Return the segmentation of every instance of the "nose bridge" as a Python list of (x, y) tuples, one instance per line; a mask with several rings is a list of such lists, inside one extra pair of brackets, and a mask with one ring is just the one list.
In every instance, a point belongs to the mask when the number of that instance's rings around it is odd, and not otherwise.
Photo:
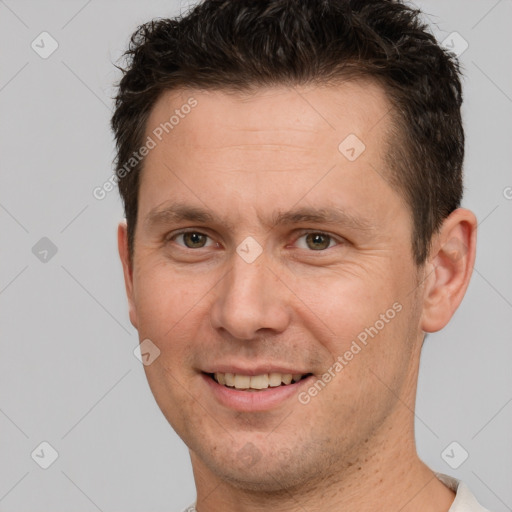
[[(245, 248), (243, 242), (232, 256), (231, 269), (219, 285), (212, 311), (211, 325), (216, 328), (223, 328), (236, 338), (249, 340), (260, 335), (256, 332), (260, 329), (269, 329), (280, 331), (285, 329), (288, 321), (286, 299), (283, 293), (283, 285), (271, 269), (266, 255), (263, 251), (253, 260), (244, 257), (244, 252), (241, 256), (238, 251)], [(249, 252), (253, 249), (249, 245)]]

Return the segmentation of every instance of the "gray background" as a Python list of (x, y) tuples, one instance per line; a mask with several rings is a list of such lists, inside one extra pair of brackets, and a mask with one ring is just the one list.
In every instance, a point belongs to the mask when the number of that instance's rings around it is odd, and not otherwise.
[[(1, 348), (0, 367), (0, 511), (178, 511), (196, 498), (187, 450), (165, 420), (151, 394), (140, 362), (132, 354), (139, 338), (129, 322), (120, 262), (117, 255), (116, 227), (123, 214), (116, 189), (100, 202), (91, 195), (93, 190), (112, 174), (113, 140), (109, 129), (114, 81), (119, 77), (114, 65), (136, 26), (152, 18), (173, 16), (189, 4), (175, 1), (46, 1), (0, 0), (0, 155), (1, 185), (0, 194), (1, 251), (0, 280)], [(467, 137), (465, 206), (474, 210), (480, 222), (477, 263), (465, 301), (446, 330), (429, 336), (423, 351), (417, 404), (417, 442), (420, 456), (434, 469), (463, 479), (485, 507), (501, 512), (512, 509), (512, 373), (509, 368), (512, 357), (512, 222), (512, 170), (512, 117), (511, 0), (417, 2), (425, 11), (440, 42), (456, 30), (470, 46), (460, 57), (466, 74), (464, 113)], [(47, 469), (42, 469), (30, 455), (45, 440), (58, 451), (58, 459)], [(30, 46), (46, 30), (60, 45), (53, 54), (44, 60)], [(459, 443), (451, 454), (452, 464), (467, 451), (470, 456), (455, 470), (440, 455), (453, 440)], [(51, 240), (58, 252), (45, 254), (43, 236)]]

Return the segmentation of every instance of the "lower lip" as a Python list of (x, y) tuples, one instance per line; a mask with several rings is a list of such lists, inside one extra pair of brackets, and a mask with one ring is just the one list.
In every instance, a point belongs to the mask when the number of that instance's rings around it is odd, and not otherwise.
[(279, 406), (287, 400), (297, 395), (300, 388), (307, 384), (313, 376), (310, 376), (297, 382), (289, 384), (258, 391), (245, 391), (227, 387), (218, 383), (212, 378), (205, 374), (201, 374), (204, 380), (214, 395), (218, 402), (227, 407), (238, 411), (247, 412), (271, 410)]

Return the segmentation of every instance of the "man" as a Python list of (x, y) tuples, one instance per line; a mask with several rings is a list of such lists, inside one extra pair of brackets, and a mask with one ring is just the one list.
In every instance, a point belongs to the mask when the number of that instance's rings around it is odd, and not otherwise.
[(207, 0), (179, 19), (153, 21), (140, 27), (132, 38), (112, 121), (117, 143), (117, 174), (127, 220), (119, 225), (118, 240), (132, 322), (144, 347), (146, 376), (160, 409), (190, 450), (198, 501), (188, 509), (202, 512), (324, 510), (456, 512), (484, 511), (463, 483), (429, 469), (417, 456), (414, 438), (414, 406), (421, 349), (426, 333), (438, 331), (448, 323), (466, 292), (475, 258), (476, 220), (472, 212), (461, 208), (464, 138), (460, 110), (462, 100), (457, 61), (439, 47), (420, 20), (420, 13), (396, 1), (288, 0), (240, 1)]

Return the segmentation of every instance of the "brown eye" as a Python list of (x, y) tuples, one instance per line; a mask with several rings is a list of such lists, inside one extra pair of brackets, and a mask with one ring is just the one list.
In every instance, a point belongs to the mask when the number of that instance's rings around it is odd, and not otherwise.
[(306, 237), (306, 242), (309, 248), (316, 250), (322, 250), (328, 248), (330, 244), (331, 238), (330, 236), (325, 234), (319, 233), (309, 233)]
[(335, 245), (339, 244), (334, 237), (328, 234), (321, 232), (306, 232), (301, 235), (297, 240), (296, 244), (301, 248), (306, 250), (313, 251), (321, 252)]
[(191, 231), (189, 232), (185, 232), (179, 233), (173, 236), (171, 240), (182, 238), (183, 242), (178, 244), (190, 249), (196, 249), (205, 247), (209, 237), (203, 233)]

